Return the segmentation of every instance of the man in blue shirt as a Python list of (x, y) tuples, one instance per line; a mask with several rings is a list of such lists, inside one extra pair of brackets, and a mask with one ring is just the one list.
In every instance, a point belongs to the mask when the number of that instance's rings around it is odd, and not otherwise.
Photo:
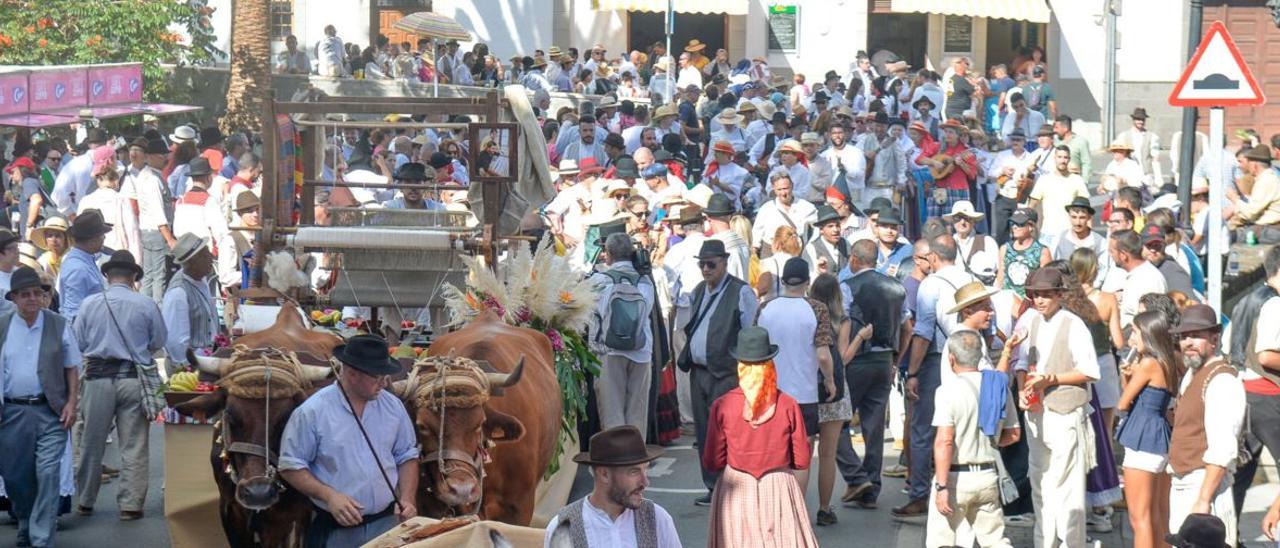
[(0, 391), (4, 394), (0, 410), (0, 474), (17, 520), (18, 531), (16, 546), (53, 546), (56, 527), (62, 459), (66, 450), (67, 431), (74, 422), (79, 399), (78, 365), (81, 357), (68, 319), (43, 308), (50, 286), (43, 283), (33, 268), (22, 266), (14, 274), (6, 298), (14, 302), (18, 310), (0, 314)]
[(95, 209), (88, 209), (75, 219), (69, 231), (74, 240), (73, 248), (64, 257), (59, 275), (60, 311), (70, 321), (74, 320), (85, 298), (103, 291), (104, 279), (96, 263), (96, 257), (103, 249), (106, 235), (111, 231), (112, 225), (105, 222), (101, 212)]
[[(315, 506), (315, 516), (307, 532), (306, 546), (345, 547), (362, 545), (392, 528), (398, 522), (418, 515), (415, 504), (419, 474), (417, 441), (413, 425), (403, 403), (397, 397), (383, 389), (387, 376), (401, 371), (400, 364), (389, 358), (386, 340), (374, 335), (358, 335), (334, 349), (334, 356), (344, 364), (337, 382), (318, 391), (306, 400), (290, 417), (282, 438), (279, 465), (282, 477), (292, 486), (310, 498)], [(396, 485), (396, 492), (391, 492), (386, 482)], [(358, 420), (369, 437), (364, 439)]]
[(78, 496), (77, 514), (90, 515), (96, 501), (102, 475), (102, 462), (107, 436), (114, 421), (118, 431), (118, 445), (122, 462), (118, 500), (121, 520), (129, 521), (141, 518), (149, 481), (148, 464), (149, 425), (141, 397), (142, 389), (135, 364), (153, 365), (152, 354), (163, 347), (166, 339), (166, 329), (158, 307), (152, 299), (138, 293), (133, 286), (143, 277), (143, 270), (128, 250), (119, 250), (100, 268), (110, 284), (105, 291), (90, 296), (84, 300), (73, 327), (85, 365), (80, 415), (82, 420), (76, 431), (80, 441), (81, 459), (75, 476)]

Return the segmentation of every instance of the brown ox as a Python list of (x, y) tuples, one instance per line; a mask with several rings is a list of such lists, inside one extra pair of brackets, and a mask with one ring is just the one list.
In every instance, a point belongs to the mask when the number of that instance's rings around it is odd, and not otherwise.
[[(226, 389), (199, 396), (174, 408), (183, 415), (212, 417), (221, 411), (222, 415), (214, 430), (210, 461), (220, 496), (219, 512), (225, 535), (231, 548), (252, 547), (277, 548), (301, 546), (312, 514), (310, 501), (297, 490), (283, 489), (275, 474), (276, 461), (284, 428), (293, 411), (313, 392), (309, 384), (324, 378), (331, 372), (330, 368), (304, 364), (301, 372), (304, 382), (296, 383), (301, 389), (287, 390), (284, 376), (273, 370), (277, 384), (269, 394), (237, 395)], [(237, 338), (232, 344), (252, 348), (270, 348), (295, 351), (302, 361), (326, 360), (341, 339), (334, 335), (305, 330), (294, 306), (287, 303), (281, 310), (273, 326), (263, 331)], [(229, 371), (240, 371), (230, 358), (198, 358), (201, 372), (217, 376)], [(304, 353), (312, 354), (312, 360), (303, 360)], [(261, 377), (260, 372), (241, 372)]]
[[(411, 396), (405, 403), (414, 420), (424, 456), (440, 451), (445, 454), (446, 470), (442, 473), (435, 459), (424, 459), (418, 505), (420, 514), (432, 517), (475, 511), (483, 518), (524, 526), (529, 525), (533, 515), (536, 488), (552, 457), (559, 432), (561, 401), (550, 342), (544, 334), (532, 329), (509, 326), (487, 311), (460, 330), (443, 335), (430, 346), (429, 355), (462, 357), (488, 362), (500, 373), (513, 373), (522, 362), (522, 378), (482, 405), (469, 408), (445, 407), (443, 427), (443, 448), (439, 443), (440, 418), (435, 409), (419, 408)], [(483, 462), (486, 442), (498, 442), (490, 450), (482, 481), (476, 477), (473, 462)]]

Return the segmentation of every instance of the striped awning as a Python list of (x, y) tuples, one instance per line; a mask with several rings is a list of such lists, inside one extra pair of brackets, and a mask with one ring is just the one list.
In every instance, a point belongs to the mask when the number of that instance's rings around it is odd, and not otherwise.
[(422, 37), (443, 40), (472, 41), (472, 34), (451, 18), (434, 12), (416, 12), (408, 15), (394, 23), (393, 27)]
[(1027, 21), (1037, 23), (1048, 23), (1050, 19), (1050, 8), (1045, 0), (892, 0), (892, 11), (899, 13), (929, 13), (949, 15), (994, 18)]
[[(674, 0), (673, 7), (676, 13), (747, 15), (749, 0)], [(622, 11), (665, 12), (668, 8), (669, 0), (593, 0), (596, 11)]]

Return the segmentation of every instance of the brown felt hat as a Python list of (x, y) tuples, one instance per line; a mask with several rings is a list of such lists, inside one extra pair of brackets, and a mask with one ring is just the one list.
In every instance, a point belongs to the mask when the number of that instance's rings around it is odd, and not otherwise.
[(645, 444), (643, 436), (637, 427), (630, 425), (624, 425), (601, 431), (590, 438), (588, 451), (579, 453), (573, 457), (574, 462), (596, 466), (628, 466), (652, 461), (663, 455), (665, 450), (660, 447)]

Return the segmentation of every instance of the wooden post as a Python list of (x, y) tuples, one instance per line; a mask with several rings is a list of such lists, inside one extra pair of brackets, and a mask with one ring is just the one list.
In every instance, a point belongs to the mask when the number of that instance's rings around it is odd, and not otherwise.
[[(280, 182), (278, 178), (279, 131), (275, 115), (275, 93), (271, 90), (268, 100), (264, 102), (262, 130), (262, 149), (261, 154), (263, 179), (260, 209), (261, 222), (264, 228), (273, 228), (279, 224), (276, 214)], [(272, 249), (274, 233), (269, 230), (264, 230), (255, 241), (253, 257), (251, 263), (250, 287), (261, 287), (263, 280), (263, 269), (266, 254)]]
[[(319, 176), (319, 166), (323, 161), (326, 143), (323, 128), (304, 126), (299, 128), (303, 145), (302, 163), (304, 179), (311, 179)], [(300, 190), (300, 225), (309, 225), (314, 223), (315, 186), (303, 184)]]

